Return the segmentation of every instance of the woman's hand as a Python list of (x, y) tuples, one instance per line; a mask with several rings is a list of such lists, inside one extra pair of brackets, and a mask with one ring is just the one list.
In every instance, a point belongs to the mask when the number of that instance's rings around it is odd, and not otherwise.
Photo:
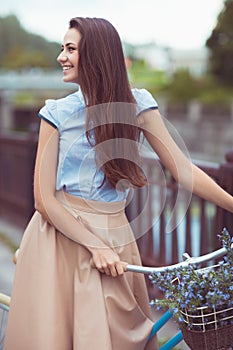
[(92, 265), (96, 268), (102, 273), (104, 273), (109, 276), (116, 277), (124, 274), (124, 269), (119, 257), (113, 250), (107, 247), (105, 248), (94, 248), (91, 250), (92, 256)]

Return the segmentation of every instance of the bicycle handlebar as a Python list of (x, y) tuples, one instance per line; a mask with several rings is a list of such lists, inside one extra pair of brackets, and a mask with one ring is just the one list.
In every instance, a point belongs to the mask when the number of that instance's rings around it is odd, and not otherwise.
[[(180, 267), (187, 267), (190, 265), (206, 262), (211, 260), (222, 256), (226, 254), (227, 251), (226, 248), (222, 248), (210, 253), (206, 254), (202, 256), (196, 257), (191, 257), (186, 253), (183, 254), (183, 259), (184, 257), (185, 261), (172, 265), (160, 267), (150, 267), (140, 266), (128, 264), (123, 263), (125, 271), (137, 272), (140, 273), (149, 274), (165, 272), (169, 270), (174, 270)], [(231, 246), (232, 250), (233, 248), (233, 243)]]
[[(160, 267), (151, 267), (136, 265), (129, 264), (126, 262), (121, 261), (122, 266), (125, 272), (129, 271), (134, 272), (146, 274), (160, 273), (165, 272), (169, 270), (174, 270), (181, 267), (187, 267), (190, 265), (192, 265), (206, 262), (211, 260), (225, 255), (227, 251), (227, 249), (223, 247), (223, 248), (217, 250), (207, 254), (197, 257), (190, 257), (188, 253), (184, 253), (183, 256), (184, 261), (171, 265), (164, 266)], [(92, 259), (91, 258), (90, 263), (93, 268), (95, 267)], [(233, 242), (231, 245), (231, 249), (233, 250)]]

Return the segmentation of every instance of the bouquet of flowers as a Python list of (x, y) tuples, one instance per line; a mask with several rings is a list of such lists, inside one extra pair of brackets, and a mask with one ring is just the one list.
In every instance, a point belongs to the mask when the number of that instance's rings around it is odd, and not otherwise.
[(169, 307), (177, 318), (183, 334), (184, 339), (191, 349), (216, 349), (231, 349), (233, 346), (233, 251), (233, 239), (225, 228), (219, 236), (223, 245), (226, 249), (226, 253), (222, 260), (216, 265), (200, 269), (196, 266), (190, 265), (187, 267), (180, 267), (174, 270), (168, 270), (164, 273), (158, 273), (150, 275), (150, 279), (161, 291), (165, 293), (165, 298), (160, 300), (154, 300), (150, 303), (158, 308), (165, 307)]

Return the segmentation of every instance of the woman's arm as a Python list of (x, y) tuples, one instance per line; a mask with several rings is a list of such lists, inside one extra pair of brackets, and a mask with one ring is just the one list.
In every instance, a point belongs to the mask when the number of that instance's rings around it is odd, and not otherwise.
[(47, 221), (68, 238), (84, 246), (90, 251), (95, 266), (102, 272), (115, 276), (123, 273), (123, 269), (121, 265), (118, 255), (103, 242), (82, 225), (82, 224), (71, 215), (55, 197), (56, 187), (56, 178), (58, 155), (59, 139), (59, 135), (58, 131), (45, 121), (41, 120), (38, 145), (35, 168), (34, 181), (34, 189), (35, 207)]
[(207, 200), (229, 211), (233, 212), (233, 197), (225, 191), (212, 179), (208, 175), (195, 165), (187, 158), (174, 141), (167, 129), (158, 110), (153, 110), (143, 113), (140, 117), (140, 121), (142, 129), (146, 138), (153, 149), (156, 152), (164, 166), (169, 170), (176, 181), (184, 187), (202, 198)]

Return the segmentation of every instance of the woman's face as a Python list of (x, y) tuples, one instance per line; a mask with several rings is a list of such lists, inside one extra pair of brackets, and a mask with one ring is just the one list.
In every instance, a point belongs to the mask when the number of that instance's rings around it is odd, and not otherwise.
[(61, 52), (57, 58), (57, 60), (61, 65), (63, 69), (63, 81), (65, 82), (69, 82), (78, 83), (78, 70), (79, 54), (78, 47), (81, 37), (81, 35), (77, 29), (73, 28), (70, 28), (65, 35), (63, 43), (61, 50)]

